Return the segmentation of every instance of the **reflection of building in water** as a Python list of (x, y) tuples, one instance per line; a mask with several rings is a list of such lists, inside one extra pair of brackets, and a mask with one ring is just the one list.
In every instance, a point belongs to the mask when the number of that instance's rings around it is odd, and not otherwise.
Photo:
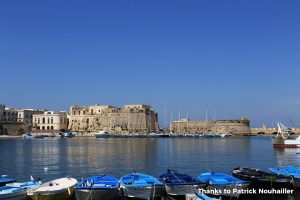
[(69, 123), (69, 129), (74, 131), (91, 132), (104, 130), (113, 133), (141, 132), (146, 132), (158, 130), (158, 114), (148, 105), (140, 104), (135, 105), (126, 105), (122, 108), (118, 108), (113, 106), (105, 105), (83, 106), (73, 106), (70, 108)]
[(203, 133), (209, 131), (210, 131), (214, 133), (223, 133), (239, 135), (251, 133), (250, 128), (250, 120), (247, 118), (243, 118), (240, 120), (227, 120), (205, 121), (190, 121), (187, 119), (181, 119), (180, 121), (176, 121), (172, 122), (171, 127), (171, 132), (175, 134), (186, 133)]

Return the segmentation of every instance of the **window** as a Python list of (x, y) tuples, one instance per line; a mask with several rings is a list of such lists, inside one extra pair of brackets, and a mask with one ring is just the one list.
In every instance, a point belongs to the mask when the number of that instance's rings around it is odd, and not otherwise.
[(51, 117), (51, 124), (53, 124), (53, 117)]
[(37, 126), (37, 130), (40, 130), (40, 126)]
[(49, 130), (49, 126), (47, 126), (47, 130)]
[(49, 125), (50, 121), (50, 118), (48, 117), (47, 122)]
[(73, 115), (76, 115), (76, 111), (73, 111)]
[(93, 109), (91, 109), (91, 114), (93, 114)]
[(64, 119), (60, 118), (60, 123), (64, 123), (61, 121)]
[(40, 118), (38, 118), (38, 124), (40, 124)]
[(42, 130), (45, 130), (45, 126), (42, 126)]
[[(42, 123), (45, 124), (45, 117), (42, 118)], [(44, 129), (43, 128), (43, 130), (44, 130)]]
[(85, 111), (83, 111), (83, 115), (85, 115)]
[(78, 115), (80, 115), (80, 111), (78, 111)]
[(55, 129), (53, 128), (55, 127), (51, 126), (51, 130)]

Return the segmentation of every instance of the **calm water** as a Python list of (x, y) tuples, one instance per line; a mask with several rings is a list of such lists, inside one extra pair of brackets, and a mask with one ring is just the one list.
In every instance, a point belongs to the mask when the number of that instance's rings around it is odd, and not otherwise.
[[(0, 139), (0, 174), (4, 174), (22, 181), (28, 180), (31, 174), (35, 177), (42, 178), (43, 182), (53, 179), (63, 177), (69, 175), (79, 179), (93, 175), (104, 174), (111, 175), (117, 177), (133, 172), (143, 172), (157, 177), (168, 169), (175, 169), (196, 176), (205, 171), (219, 171), (229, 173), (234, 167), (241, 166), (253, 167), (263, 169), (270, 167), (291, 165), (300, 166), (300, 155), (295, 154), (300, 150), (294, 149), (273, 149), (270, 137), (241, 137), (219, 138), (153, 138), (149, 139), (145, 138), (115, 138), (101, 139), (80, 137), (69, 139), (53, 138), (28, 140), (16, 139)], [(300, 199), (291, 197), (287, 199)]]

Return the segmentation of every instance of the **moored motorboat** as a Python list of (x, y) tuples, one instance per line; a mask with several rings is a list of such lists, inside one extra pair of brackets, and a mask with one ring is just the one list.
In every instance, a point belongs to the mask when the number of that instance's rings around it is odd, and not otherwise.
[(9, 183), (4, 186), (0, 187), (0, 199), (2, 200), (6, 199), (13, 200), (26, 200), (27, 198), (27, 191), (32, 188), (38, 187), (41, 183), (39, 180), (34, 180), (32, 181), (20, 183), (17, 182)]
[(25, 139), (32, 139), (35, 137), (30, 133), (24, 133), (23, 135), (22, 133), (22, 138)]
[(7, 178), (6, 175), (2, 175), (2, 177), (0, 177), (0, 187), (7, 185), (5, 184), (16, 182), (16, 180), (11, 178)]
[(239, 168), (235, 168), (232, 172), (232, 175), (237, 178), (242, 180), (251, 182), (251, 186), (255, 188), (294, 188), (295, 186), (293, 177), (289, 176), (280, 175), (273, 173), (265, 171), (260, 170), (260, 169), (251, 168), (247, 168), (237, 167)]
[(116, 178), (110, 176), (102, 175), (100, 176), (93, 176), (80, 182), (75, 188), (76, 198), (78, 200), (95, 200), (93, 199), (110, 200), (115, 199), (118, 195), (119, 180)]
[(31, 189), (27, 192), (27, 196), (31, 198), (33, 200), (64, 200), (74, 198), (74, 188), (77, 183), (77, 180), (73, 178), (68, 177), (66, 178), (62, 178), (53, 180), (43, 184), (35, 188)]
[(213, 192), (211, 194), (211, 195), (224, 196), (234, 197), (238, 197), (241, 195), (241, 191), (245, 189), (249, 186), (250, 183), (246, 181), (241, 180), (232, 176), (223, 173), (213, 172), (204, 172), (206, 173), (201, 173), (198, 177), (198, 181), (203, 184), (206, 184), (205, 190), (209, 191), (219, 191), (215, 193)]
[(63, 132), (59, 134), (62, 138), (72, 138), (76, 136), (76, 132), (69, 131), (67, 132)]
[(164, 191), (164, 186), (160, 181), (153, 177), (145, 174), (139, 173), (134, 173), (121, 177), (120, 182), (120, 186), (125, 197), (143, 199), (153, 199), (162, 195)]
[(109, 137), (109, 133), (105, 131), (101, 131), (99, 132), (94, 134), (96, 138), (108, 138)]
[(289, 177), (293, 177), (293, 183), (294, 183), (296, 187), (300, 187), (300, 168), (299, 168), (292, 166), (286, 166), (288, 167), (280, 168), (269, 168), (268, 171), (269, 171), (276, 174), (285, 176)]
[(200, 185), (198, 181), (190, 175), (176, 172), (172, 170), (168, 170), (167, 173), (160, 175), (159, 180), (163, 183), (165, 184), (167, 194), (169, 195), (176, 196), (182, 196), (188, 194), (194, 194), (196, 190)]

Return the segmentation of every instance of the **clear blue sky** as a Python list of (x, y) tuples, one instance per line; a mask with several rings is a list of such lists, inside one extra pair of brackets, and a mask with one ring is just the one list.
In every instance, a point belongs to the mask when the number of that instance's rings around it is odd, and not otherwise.
[(160, 114), (160, 121), (164, 121), (164, 104), (166, 100), (168, 121), (172, 107), (174, 120), (178, 118), (178, 111), (181, 106), (181, 116), (185, 118), (187, 110), (191, 119), (205, 119), (205, 108), (208, 107), (211, 119), (215, 109), (217, 119), (235, 119), (245, 115), (251, 118), (253, 126), (260, 126), (264, 123), (271, 125), (273, 121), (281, 121), (290, 126), (289, 117), (296, 124), (300, 124), (300, 1), (296, 0), (280, 1), (276, 0), (220, 1), (201, 0), (193, 1), (152, 1), (140, 0), (66, 1), (46, 0), (26, 1), (2, 0), (0, 4), (0, 83), (1, 87), (0, 102), (9, 106), (20, 107), (47, 108), (53, 110), (68, 110), (71, 105), (110, 104), (120, 106), (124, 104), (139, 103), (151, 104)]

